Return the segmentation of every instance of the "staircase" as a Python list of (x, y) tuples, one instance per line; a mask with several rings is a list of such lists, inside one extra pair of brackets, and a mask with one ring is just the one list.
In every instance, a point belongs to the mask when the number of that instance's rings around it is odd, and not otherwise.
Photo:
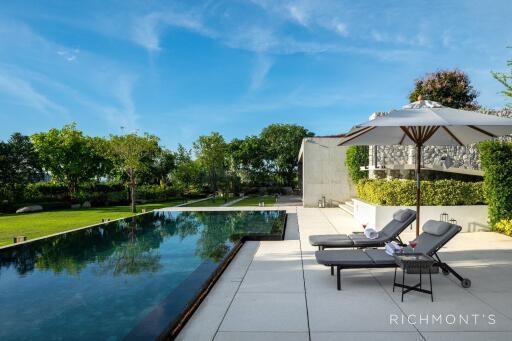
[(345, 201), (345, 202), (338, 205), (340, 209), (341, 209), (346, 212), (352, 216), (354, 215), (354, 208), (352, 200), (348, 200), (350, 201)]

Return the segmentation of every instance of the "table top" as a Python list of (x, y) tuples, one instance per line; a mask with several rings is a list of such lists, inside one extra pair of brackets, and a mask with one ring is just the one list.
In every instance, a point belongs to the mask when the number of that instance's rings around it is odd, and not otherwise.
[(419, 253), (395, 253), (394, 256), (396, 263), (401, 267), (412, 267), (423, 266), (427, 267), (432, 265), (435, 261), (433, 258), (427, 255)]

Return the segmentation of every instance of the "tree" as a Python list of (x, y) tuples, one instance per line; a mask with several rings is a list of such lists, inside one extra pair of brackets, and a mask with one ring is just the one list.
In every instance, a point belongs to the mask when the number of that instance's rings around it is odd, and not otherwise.
[(293, 186), (297, 171), (297, 159), (301, 144), (303, 138), (315, 135), (302, 126), (291, 124), (272, 124), (263, 129), (260, 135), (263, 145), (264, 150), (268, 153), (267, 161), (270, 169), (275, 173), (276, 182), (280, 185), (289, 186)]
[(136, 214), (136, 206), (135, 202), (136, 196), (137, 178), (143, 173), (148, 170), (149, 166), (148, 160), (152, 160), (156, 156), (160, 149), (158, 144), (159, 140), (156, 136), (146, 133), (142, 137), (134, 133), (123, 135), (111, 135), (109, 143), (109, 156), (116, 167), (128, 177), (128, 184), (130, 188), (131, 208), (132, 212)]
[(268, 173), (265, 161), (266, 159), (266, 152), (264, 148), (262, 140), (256, 136), (248, 136), (243, 139), (233, 139), (228, 146), (228, 169), (237, 176), (244, 185), (253, 186), (262, 185), (268, 178)]
[(3, 199), (8, 199), (13, 201), (21, 199), (23, 195), (23, 190), (28, 183), (39, 181), (43, 179), (44, 174), (41, 167), (38, 156), (28, 136), (21, 135), (20, 133), (14, 133), (7, 142), (0, 141), (0, 197)]
[(478, 93), (472, 86), (468, 76), (463, 72), (459, 70), (442, 70), (436, 72), (427, 74), (424, 78), (415, 80), (415, 86), (409, 95), (409, 100), (412, 102), (416, 101), (420, 95), (426, 100), (436, 101), (443, 105), (453, 108), (460, 109), (477, 109), (479, 106), (476, 100)]
[(147, 160), (148, 165), (148, 169), (145, 173), (141, 175), (141, 182), (144, 183), (158, 184), (163, 187), (169, 184), (170, 180), (170, 174), (174, 169), (176, 165), (175, 155), (172, 151), (165, 149), (161, 148), (153, 159)]
[(199, 192), (202, 190), (201, 171), (199, 164), (196, 160), (192, 160), (191, 151), (186, 149), (183, 145), (179, 144), (175, 156), (175, 168), (171, 172), (170, 180), (172, 185), (177, 189), (183, 193)]
[(208, 184), (211, 192), (219, 191), (221, 183), (225, 180), (226, 172), (226, 159), (227, 145), (222, 135), (217, 132), (214, 132), (209, 135), (200, 136), (193, 144), (194, 151), (198, 160), (205, 171)]
[[(505, 89), (501, 91), (502, 94), (508, 97), (512, 98), (512, 58), (507, 61), (507, 67), (510, 67), (511, 69), (509, 73), (503, 72), (491, 72), (491, 73), (496, 80), (502, 84), (505, 88)], [(512, 103), (507, 106), (512, 107)]]
[(74, 198), (78, 188), (81, 183), (106, 175), (111, 167), (110, 161), (104, 156), (105, 140), (101, 138), (85, 137), (81, 131), (76, 129), (76, 124), (69, 124), (60, 129), (51, 129), (47, 132), (38, 133), (33, 135), (31, 139), (38, 154), (44, 169), (50, 173), (53, 179), (62, 182), (67, 186), (70, 199)]

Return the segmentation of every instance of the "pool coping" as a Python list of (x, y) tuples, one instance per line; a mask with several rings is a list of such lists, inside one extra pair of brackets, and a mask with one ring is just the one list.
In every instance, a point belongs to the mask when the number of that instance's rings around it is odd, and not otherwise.
[[(239, 241), (237, 243), (230, 253), (223, 261), (206, 281), (202, 289), (193, 297), (185, 310), (173, 321), (169, 321), (169, 328), (165, 331), (163, 331), (157, 339), (160, 340), (171, 340), (175, 339), (190, 319), (211, 290), (240, 250), (246, 241), (277, 241), (284, 240), (285, 236), (288, 217), (288, 213), (284, 210), (275, 210), (284, 212), (283, 230), (279, 237), (271, 236), (262, 236), (258, 237), (257, 235), (249, 236), (245, 236)], [(193, 276), (192, 273), (189, 277)]]

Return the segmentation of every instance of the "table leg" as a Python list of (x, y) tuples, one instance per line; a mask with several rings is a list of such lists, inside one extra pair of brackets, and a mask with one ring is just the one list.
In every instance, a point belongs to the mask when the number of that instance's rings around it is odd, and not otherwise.
[(334, 266), (331, 266), (331, 276), (334, 276)]
[(405, 277), (405, 269), (402, 269), (403, 276), (402, 277), (402, 293), (401, 300), (403, 303), (404, 293)]
[(431, 270), (429, 267), (429, 271), (430, 285), (431, 300), (433, 303), (433, 292), (432, 283)]
[(396, 280), (396, 277), (397, 267), (395, 267), (394, 275), (393, 286), (393, 293), (395, 289)]
[(422, 270), (421, 265), (419, 269), (420, 273), (419, 274), (420, 281), (419, 285), (420, 283), (420, 290), (422, 287)]

